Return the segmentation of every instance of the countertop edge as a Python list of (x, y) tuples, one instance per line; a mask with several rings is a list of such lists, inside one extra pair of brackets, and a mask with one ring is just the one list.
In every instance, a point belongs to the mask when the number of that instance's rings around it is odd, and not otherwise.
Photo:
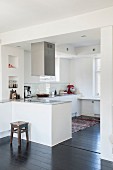
[(48, 101), (49, 102), (36, 102), (26, 101), (23, 99), (16, 100), (12, 100), (8, 99), (10, 100), (1, 100), (0, 103), (2, 104), (10, 102), (14, 102), (23, 103), (30, 103), (31, 105), (31, 103), (35, 104), (33, 103), (38, 104), (42, 104), (46, 105), (44, 104), (49, 105), (54, 105), (66, 103), (73, 102), (71, 101), (62, 101), (58, 100), (60, 101), (54, 101), (54, 99), (52, 103)]
[(100, 101), (100, 98), (97, 98), (93, 97), (95, 98), (91, 97), (92, 98), (88, 97), (79, 97), (76, 99), (81, 100), (91, 100), (96, 101)]

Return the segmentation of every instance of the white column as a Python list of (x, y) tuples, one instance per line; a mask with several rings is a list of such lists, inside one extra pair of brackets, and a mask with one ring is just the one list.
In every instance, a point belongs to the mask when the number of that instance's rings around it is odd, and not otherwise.
[(101, 29), (101, 57), (102, 61), (101, 79), (101, 97), (100, 104), (101, 122), (101, 159), (105, 159), (108, 160), (113, 161), (113, 153), (112, 145), (110, 139), (110, 137), (113, 132), (113, 114), (112, 110), (113, 100), (113, 28), (112, 26), (108, 26)]
[(0, 45), (0, 101), (2, 98), (2, 61), (1, 48), (1, 43)]

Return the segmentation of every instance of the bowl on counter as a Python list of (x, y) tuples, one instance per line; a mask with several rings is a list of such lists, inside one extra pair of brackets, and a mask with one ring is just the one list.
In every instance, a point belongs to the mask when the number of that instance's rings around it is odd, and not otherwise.
[(38, 98), (39, 97), (49, 97), (49, 94), (36, 94)]

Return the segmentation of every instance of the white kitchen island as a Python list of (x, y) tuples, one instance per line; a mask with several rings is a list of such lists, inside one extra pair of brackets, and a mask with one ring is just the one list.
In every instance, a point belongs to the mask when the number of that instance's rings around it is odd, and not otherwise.
[[(46, 145), (51, 147), (55, 145), (68, 139), (72, 138), (72, 129), (71, 106), (71, 102), (60, 102), (56, 101), (52, 102), (27, 102), (22, 101), (18, 102), (12, 102), (12, 122), (17, 121), (25, 121), (29, 122), (29, 135), (30, 141)], [(21, 134), (23, 135), (22, 138), (25, 138), (25, 134)]]

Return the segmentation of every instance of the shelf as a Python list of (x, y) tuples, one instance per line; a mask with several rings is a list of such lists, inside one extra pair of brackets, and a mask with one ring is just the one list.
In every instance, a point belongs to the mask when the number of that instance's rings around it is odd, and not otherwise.
[(18, 57), (16, 56), (8, 55), (8, 68), (12, 68), (10, 69), (14, 68), (18, 68)]
[(18, 87), (9, 87), (9, 89), (18, 89)]
[(14, 77), (18, 76), (18, 69), (16, 68), (8, 68), (8, 76), (16, 76)]
[(18, 76), (9, 76), (8, 75), (9, 79), (17, 80), (18, 78)]
[(18, 57), (16, 56), (8, 55), (8, 88), (10, 92), (13, 88), (14, 91), (18, 91), (18, 80), (19, 76), (18, 78), (19, 73), (18, 64)]
[[(9, 76), (8, 88), (11, 89), (15, 88), (16, 90), (18, 87), (18, 77), (16, 76)], [(14, 88), (14, 86), (15, 86), (15, 87)]]

